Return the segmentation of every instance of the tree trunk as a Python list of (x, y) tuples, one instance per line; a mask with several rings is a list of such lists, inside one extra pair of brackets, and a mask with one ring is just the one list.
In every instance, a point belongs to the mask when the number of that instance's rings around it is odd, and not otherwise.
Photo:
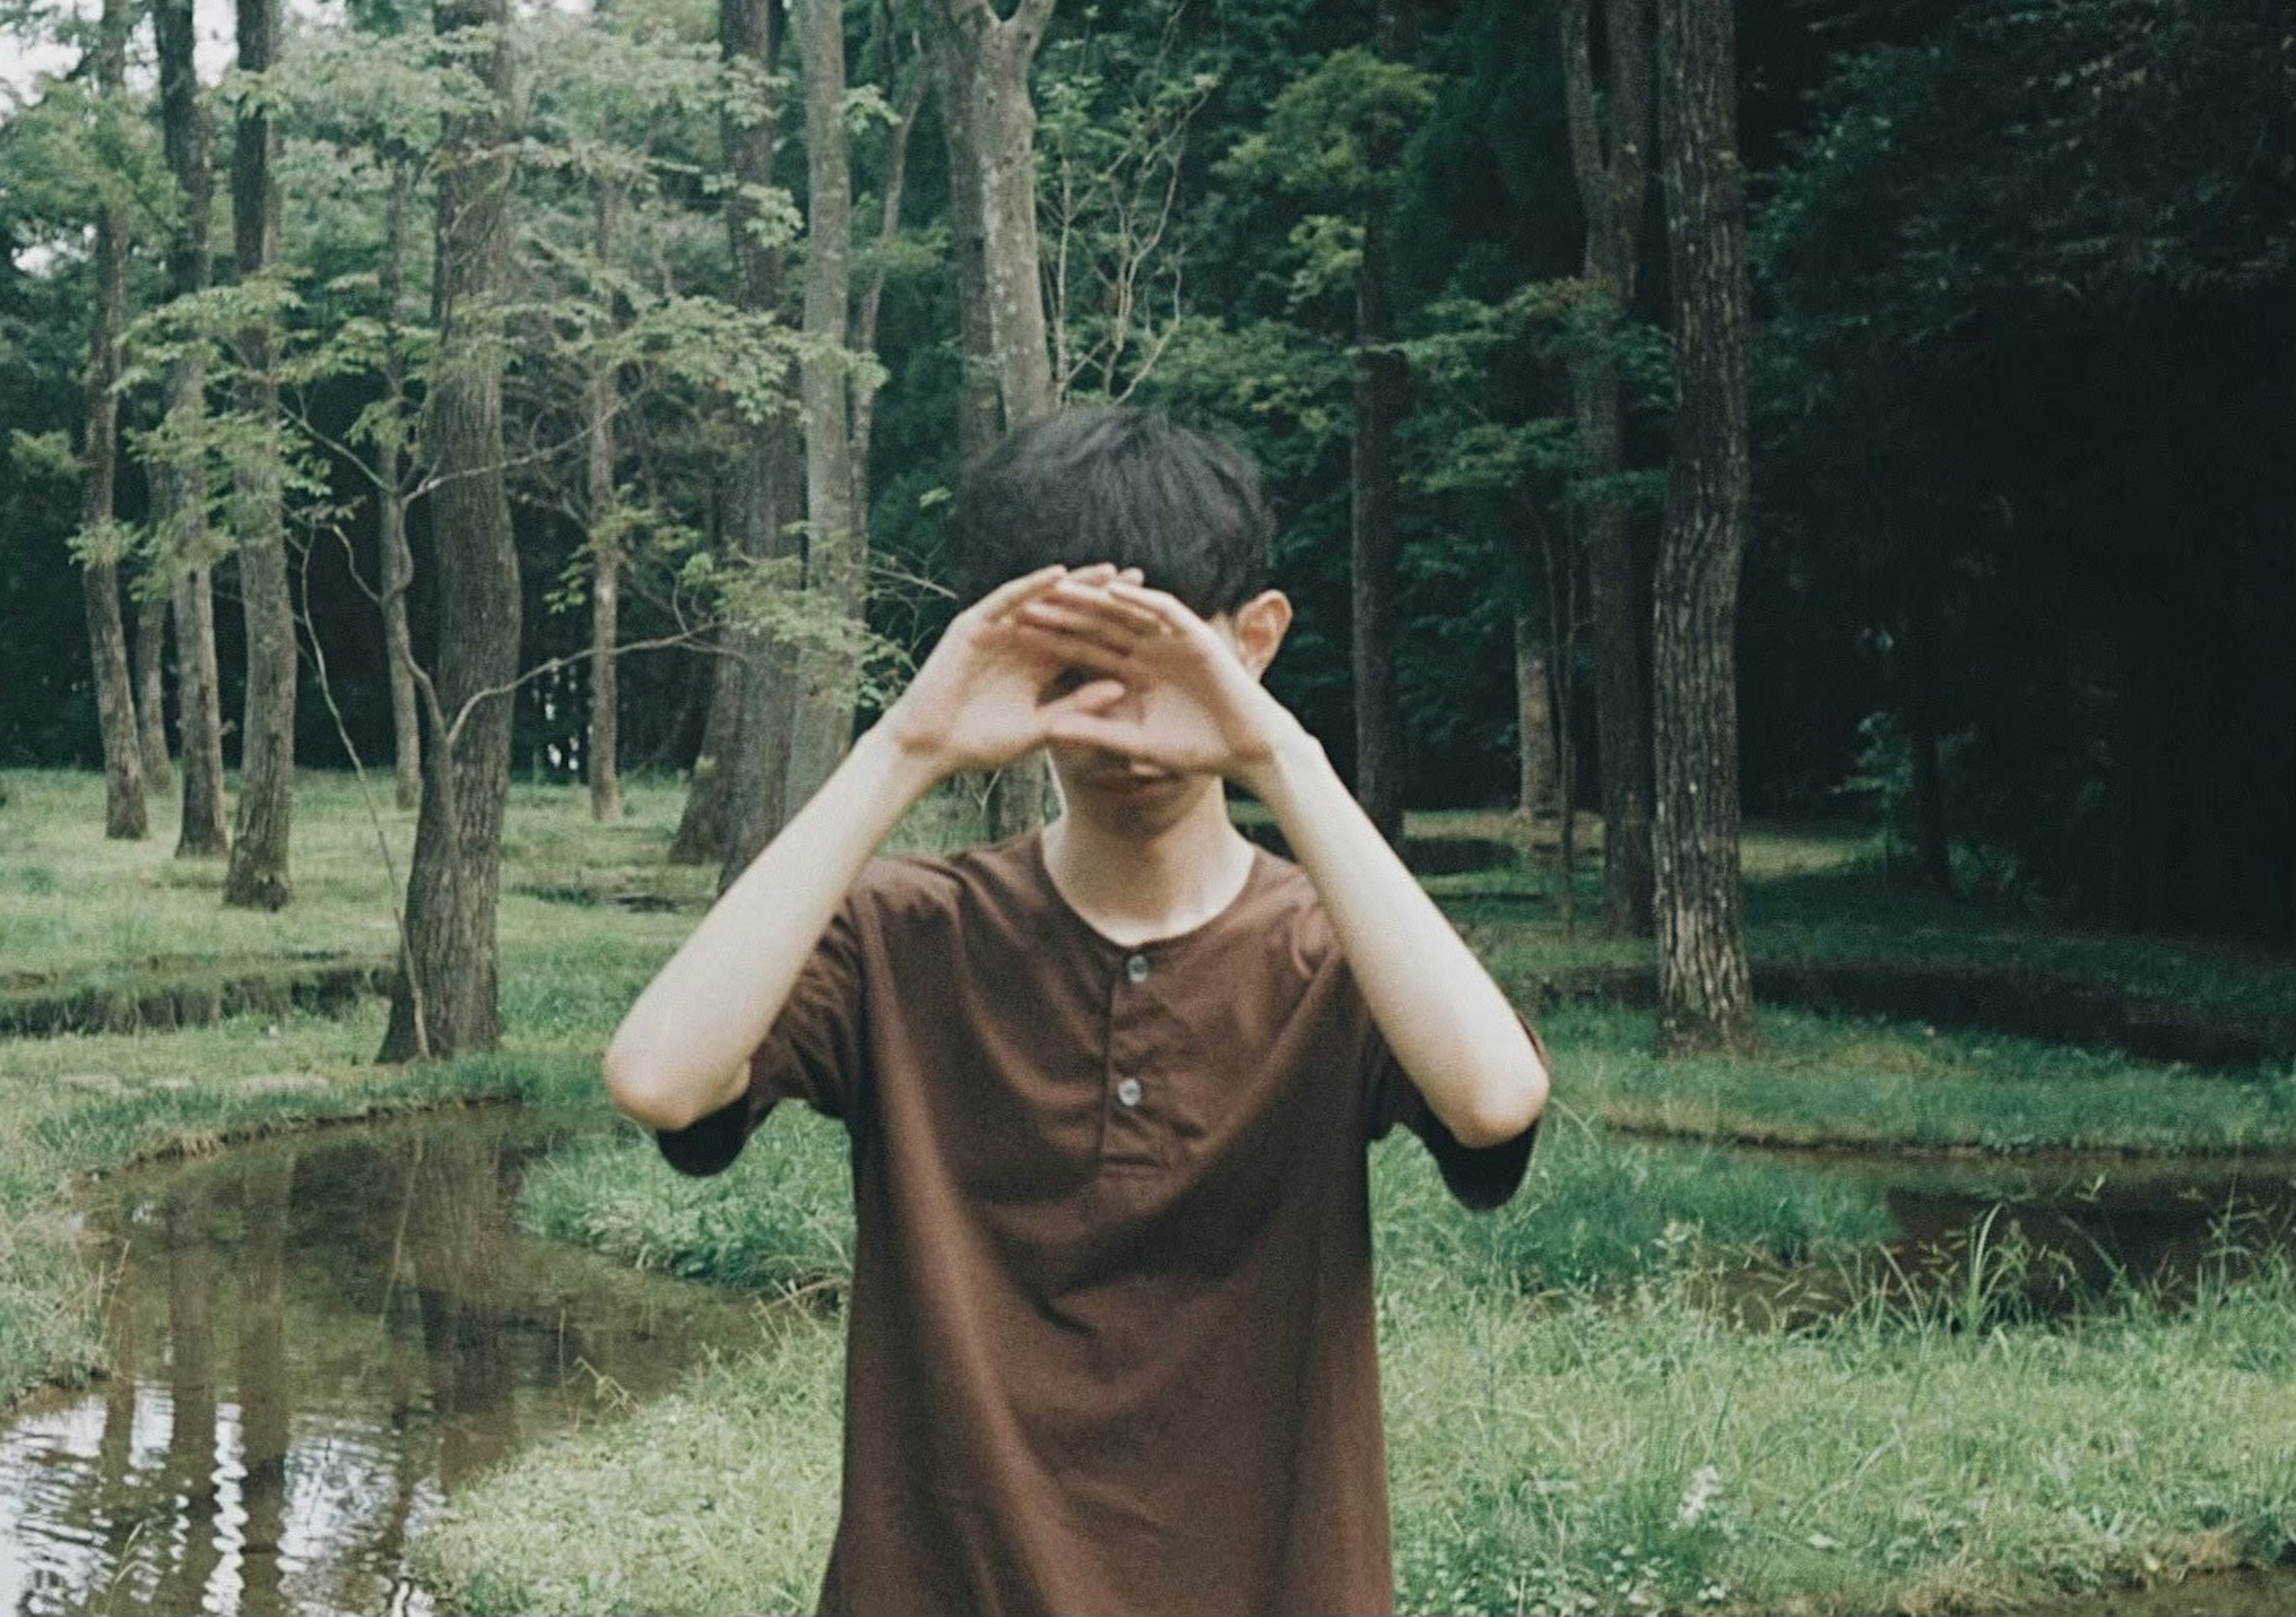
[[(184, 775), (177, 858), (223, 858), (230, 847), (223, 771), (218, 666), (214, 634), (210, 539), (206, 528), (206, 477), (198, 459), (168, 457), (152, 468), (153, 521), (178, 569), (173, 595), (177, 671), (178, 739)], [(192, 0), (159, 0), (154, 7), (164, 147), (183, 204), (168, 258), (171, 297), (194, 294), (209, 285), (212, 194), (211, 124), (198, 95)], [(170, 365), (167, 382), (169, 419), (189, 424), (204, 413), (205, 371), (201, 358), (189, 353)]]
[(744, 666), (729, 633), (709, 660), (709, 694), (702, 735), (682, 814), (668, 857), (672, 864), (698, 865), (722, 862), (728, 843), (727, 814), (731, 800), (729, 783), (740, 727)]
[(219, 673), (215, 640), (211, 574), (206, 566), (187, 569), (177, 581), (174, 602), (178, 661), (179, 739), (185, 784), (176, 858), (222, 858), (229, 850), (228, 813), (225, 794), (219, 698)]
[(1556, 800), (1556, 759), (1554, 701), (1544, 636), (1528, 588), (1520, 591), (1514, 607), (1515, 679), (1517, 694), (1519, 784), (1518, 808), (1526, 821), (1554, 808)]
[[(1652, 750), (1628, 509), (1611, 480), (1623, 467), (1619, 368), (1608, 330), (1581, 340), (1568, 367), (1572, 391), (1580, 510), (1587, 543), (1604, 841), (1604, 926), (1613, 935), (1647, 935), (1652, 929), (1653, 879), (1651, 841)], [(1606, 321), (1623, 318), (1633, 298), (1647, 172), (1649, 67), (1646, 0), (1606, 0), (1608, 75), (1607, 126), (1596, 111), (1589, 0), (1562, 0), (1559, 13), (1568, 129), (1586, 228), (1584, 276)]]
[(510, 250), (509, 199), (515, 171), (506, 133), (512, 92), (507, 0), (440, 0), (434, 23), (440, 38), (482, 28), (496, 37), (472, 62), (493, 95), (490, 105), (447, 122), (437, 202), (437, 293), (441, 363), (430, 395), (438, 475), (430, 502), (439, 577), (439, 650), (427, 703), (430, 726), (406, 914), (407, 939), (380, 1059), (392, 1061), (493, 1048), (499, 1041), (496, 939), (502, 826), (509, 781), (513, 684), (519, 669), (522, 601), (504, 469), (501, 363), (492, 338)]
[[(141, 751), (120, 605), (118, 558), (106, 530), (112, 521), (118, 438), (117, 401), (114, 392), (127, 294), (126, 221), (119, 209), (106, 208), (97, 220), (94, 250), (96, 306), (94, 314), (83, 444), (82, 530), (98, 541), (82, 568), (83, 593), (106, 774), (106, 837), (137, 841), (149, 833)], [(94, 59), (96, 86), (107, 97), (120, 93), (130, 19), (127, 0), (104, 0)]]
[[(969, 386), (982, 325), (1005, 431), (1050, 414), (1055, 403), (1041, 283), (1034, 144), (1035, 117), (1029, 72), (1056, 0), (1023, 0), (1010, 18), (1000, 20), (986, 0), (931, 0), (925, 9), (935, 76), (942, 94), (963, 310), (979, 312), (965, 333)], [(985, 796), (984, 834), (1000, 841), (1044, 822), (1050, 776), (1042, 754), (1034, 754), (994, 775)], [(988, 425), (984, 400), (980, 394), (960, 391), (959, 443), (968, 463), (988, 446), (971, 443)]]
[(1735, 85), (1731, 12), (1701, 0), (1660, 0), (1660, 92), (1669, 242), (1679, 390), (1655, 590), (1656, 895), (1660, 999), (1658, 1045), (1663, 1054), (1709, 1048), (1751, 1050), (1759, 1040), (1745, 941), (1741, 868), (1734, 653), (1735, 612), (1750, 492), (1749, 306), (1742, 191), (1735, 141)]
[[(786, 644), (756, 628), (741, 628), (730, 636), (738, 657), (738, 700), (732, 743), (718, 763), (726, 800), (716, 817), (720, 825), (721, 888), (730, 883), (783, 825), (792, 726), (795, 721), (795, 662)], [(726, 216), (736, 273), (734, 291), (742, 308), (760, 314), (779, 312), (785, 284), (782, 250), (759, 240), (754, 228), (758, 209), (744, 191), (772, 185), (781, 107), (777, 94), (763, 89), (746, 122), (728, 112), (720, 123), (726, 161), (740, 186), (728, 196)], [(795, 429), (786, 417), (775, 414), (748, 423), (728, 480), (726, 512), (734, 548), (750, 564), (771, 567), (789, 562), (795, 551), (785, 524), (795, 500), (788, 444)], [(786, 20), (781, 0), (720, 0), (720, 55), (766, 85), (777, 71)], [(694, 792), (716, 785), (697, 768)]]
[[(274, 338), (268, 328), (256, 328), (242, 336), (250, 373), (240, 403), (261, 424), (261, 441), (245, 450), (234, 472), (234, 505), (247, 644), (247, 673), (242, 735), (242, 786), (224, 890), (226, 905), (277, 910), (291, 898), (289, 858), (294, 779), (294, 726), (297, 679), (295, 626), (282, 525), (282, 459), (277, 390), (272, 373)], [(232, 188), (236, 271), (243, 281), (262, 275), (276, 258), (280, 234), (279, 190), (274, 165), (278, 136), (260, 101), (243, 102), (237, 115)], [(245, 73), (266, 72), (277, 57), (281, 0), (237, 0), (238, 64)]]
[[(1364, 222), (1364, 244), (1357, 286), (1357, 357), (1354, 389), (1355, 431), (1351, 456), (1350, 518), (1352, 595), (1351, 656), (1356, 727), (1356, 797), (1385, 839), (1398, 847), (1402, 841), (1406, 760), (1404, 723), (1395, 675), (1396, 605), (1400, 538), (1397, 524), (1398, 488), (1392, 437), (1407, 404), (1408, 370), (1403, 356), (1390, 346), (1394, 330), (1388, 283), (1387, 208), (1383, 200), (1374, 200)], [(1377, 54), (1390, 61), (1407, 59), (1415, 18), (1402, 0), (1379, 0), (1375, 21)], [(1374, 171), (1386, 170), (1400, 156), (1391, 149), (1369, 154)]]
[[(594, 365), (588, 382), (586, 497), (593, 554), (591, 701), (587, 762), (593, 818), (601, 823), (617, 823), (623, 817), (619, 774), (619, 706), (617, 656), (619, 575), (624, 562), (619, 545), (603, 528), (614, 502), (614, 414), (618, 406), (618, 380), (611, 364)], [(596, 252), (602, 267), (610, 262), (621, 201), (620, 186), (602, 181), (596, 201)]]
[(972, 82), (951, 48), (936, 46), (931, 65), (939, 100), (949, 185), (949, 220), (957, 273), (962, 368), (957, 396), (957, 443), (961, 467), (969, 467), (994, 447), (1003, 431), (995, 351), (990, 333), (986, 249), (976, 175), (978, 163), (970, 144), (971, 127), (959, 111)]
[(1952, 892), (1950, 850), (1947, 829), (1939, 751), (1939, 697), (1940, 643), (1942, 628), (1937, 558), (1926, 546), (1915, 562), (1906, 628), (1911, 662), (1908, 733), (1911, 752), (1917, 861), (1925, 881), (1943, 893)]
[(800, 681), (783, 815), (793, 816), (828, 777), (850, 744), (860, 666), (856, 634), (865, 620), (865, 538), (852, 522), (851, 399), (847, 383), (852, 213), (851, 178), (842, 108), (846, 85), (841, 0), (801, 0), (800, 20), (808, 181), (804, 329), (809, 341), (800, 372), (805, 423), (807, 538), (806, 593), (809, 606), (824, 620), (834, 615), (839, 638), (815, 644), (800, 661)]
[(143, 766), (148, 790), (164, 792), (173, 790), (174, 777), (165, 725), (164, 655), (171, 593), (151, 595), (139, 602), (135, 651), (137, 718)]
[[(745, 629), (737, 636), (742, 647), (738, 727), (733, 755), (720, 891), (730, 885), (786, 824), (788, 784), (797, 716), (797, 661), (791, 647), (777, 636)], [(735, 466), (735, 499), (729, 512), (751, 558), (769, 562), (786, 562), (791, 554), (783, 515), (797, 506), (804, 474), (794, 431), (785, 421), (775, 421), (750, 447), (745, 462)]]
[[(402, 485), (402, 446), (395, 433), (386, 433), (377, 446), (376, 480), (380, 502), (381, 605), (390, 671), (395, 754), (396, 805), (403, 811), (418, 808), (422, 792), (422, 735), (407, 602), (414, 574), (407, 527), (408, 497)], [(384, 250), (380, 291), (386, 332), (382, 372), (394, 415), (404, 420), (406, 390), (399, 344), (398, 309), (402, 291), (406, 217), (412, 185), (410, 162), (394, 160), (386, 211)]]

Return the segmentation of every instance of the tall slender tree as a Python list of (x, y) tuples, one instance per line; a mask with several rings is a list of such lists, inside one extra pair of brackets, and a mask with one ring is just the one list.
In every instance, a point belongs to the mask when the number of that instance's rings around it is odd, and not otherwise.
[[(154, 521), (176, 570), (173, 605), (176, 648), (178, 731), (184, 776), (177, 858), (222, 858), (229, 845), (223, 767), (218, 666), (215, 642), (211, 570), (215, 559), (207, 526), (207, 479), (201, 458), (193, 453), (163, 454), (151, 473)], [(174, 298), (194, 297), (209, 285), (213, 181), (211, 120), (199, 96), (192, 0), (155, 0), (153, 11), (164, 149), (180, 193), (176, 228), (168, 248), (168, 290)], [(205, 411), (205, 357), (200, 345), (191, 344), (168, 365), (166, 384), (169, 417), (192, 436)]]
[[(803, 323), (808, 342), (801, 365), (806, 472), (806, 594), (825, 620), (859, 628), (865, 608), (865, 535), (854, 524), (849, 337), (851, 295), (852, 184), (843, 107), (846, 80), (842, 0), (800, 0), (800, 21), (808, 179)], [(824, 635), (802, 659), (783, 813), (792, 816), (828, 776), (850, 743), (860, 661), (844, 635)]]
[(1604, 833), (1604, 926), (1613, 933), (1644, 935), (1651, 932), (1653, 893), (1651, 841), (1652, 760), (1643, 647), (1627, 503), (1615, 480), (1623, 465), (1620, 365), (1609, 330), (1627, 312), (1635, 292), (1651, 139), (1648, 0), (1603, 0), (1607, 94), (1597, 98), (1590, 0), (1562, 0), (1558, 9), (1570, 145), (1587, 235), (1583, 275), (1592, 293), (1596, 320), (1571, 344), (1570, 362), (1579, 490), (1573, 502), (1585, 536)]
[[(619, 693), (617, 648), (623, 553), (611, 528), (615, 501), (615, 415), (619, 406), (618, 367), (611, 357), (593, 360), (586, 388), (586, 513), (589, 521), (593, 567), (590, 718), (586, 765), (594, 819), (606, 823), (619, 822), (622, 813), (619, 766)], [(603, 176), (595, 184), (594, 245), (601, 268), (611, 265), (624, 193), (620, 181)]]
[[(1021, 0), (1009, 16), (1000, 17), (987, 0), (926, 0), (926, 37), (943, 108), (962, 304), (976, 312), (964, 329), (968, 378), (959, 399), (959, 447), (970, 456), (986, 420), (986, 396), (971, 381), (983, 340), (1001, 410), (1001, 431), (1009, 431), (1051, 413), (1055, 402), (1040, 270), (1034, 132), (1036, 118), (1028, 77), (1057, 0)], [(985, 833), (1001, 840), (1042, 822), (1050, 778), (1041, 756), (1031, 756), (992, 776), (986, 799)]]
[[(94, 231), (95, 305), (91, 332), (82, 449), (82, 589), (98, 705), (106, 775), (106, 835), (113, 839), (138, 840), (149, 833), (143, 764), (119, 597), (119, 538), (114, 523), (114, 486), (118, 447), (118, 405), (115, 392), (127, 295), (128, 225), (124, 200), (106, 193), (101, 200)], [(108, 106), (122, 94), (130, 16), (128, 0), (103, 0), (92, 67), (97, 93)]]
[[(1357, 358), (1354, 387), (1355, 428), (1350, 464), (1351, 634), (1356, 728), (1356, 795), (1369, 817), (1391, 843), (1402, 841), (1406, 761), (1403, 711), (1395, 677), (1398, 571), (1400, 554), (1394, 439), (1397, 425), (1408, 407), (1409, 373), (1406, 359), (1393, 344), (1387, 186), (1376, 185), (1369, 193), (1356, 288)], [(1377, 55), (1385, 62), (1408, 61), (1418, 37), (1419, 20), (1414, 0), (1377, 0), (1374, 43)], [(1382, 123), (1364, 157), (1372, 176), (1390, 174), (1401, 158), (1399, 131)]]
[(1742, 876), (1734, 634), (1750, 494), (1749, 297), (1742, 182), (1736, 145), (1736, 91), (1732, 9), (1700, 0), (1659, 0), (1661, 134), (1678, 390), (1654, 595), (1655, 884), (1660, 993), (1658, 1042), (1662, 1052), (1752, 1047), (1758, 1036), (1745, 936)]
[[(223, 894), (227, 906), (277, 909), (291, 898), (289, 857), (294, 783), (294, 724), (298, 671), (294, 615), (283, 530), (283, 466), (275, 334), (265, 321), (242, 334), (246, 372), (239, 405), (254, 429), (235, 461), (234, 508), (247, 643), (247, 672), (242, 734), (242, 790)], [(236, 115), (232, 185), (235, 267), (242, 282), (265, 275), (278, 258), (281, 202), (275, 164), (279, 136), (264, 88), (243, 96)], [(248, 75), (267, 74), (277, 60), (281, 24), (280, 0), (237, 0), (238, 66)]]
[[(785, 255), (774, 219), (774, 177), (783, 94), (777, 74), (788, 22), (783, 0), (719, 0), (720, 48), (728, 84), (721, 117), (721, 137), (734, 184), (725, 209), (735, 267), (735, 301), (759, 317), (779, 316), (785, 290)], [(751, 626), (731, 636), (739, 668), (737, 716), (733, 733), (718, 842), (721, 885), (728, 885), (779, 831), (786, 817), (786, 792), (796, 716), (794, 656), (783, 637)], [(766, 569), (786, 569), (795, 550), (788, 527), (798, 499), (792, 423), (783, 414), (768, 412), (746, 422), (728, 479), (726, 516), (732, 546), (747, 562)]]
[(418, 678), (430, 729), (405, 917), (405, 944), (381, 1059), (390, 1061), (491, 1048), (499, 1041), (496, 933), (502, 830), (508, 790), (513, 696), (520, 657), (522, 609), (520, 575), (504, 475), (499, 301), (508, 273), (515, 150), (510, 138), (513, 79), (508, 0), (440, 0), (434, 20), (440, 40), (461, 50), (488, 94), (453, 113), (441, 128), (435, 249), (439, 351), (430, 393), (436, 464), (430, 502), (439, 584), (439, 647), (435, 676)]

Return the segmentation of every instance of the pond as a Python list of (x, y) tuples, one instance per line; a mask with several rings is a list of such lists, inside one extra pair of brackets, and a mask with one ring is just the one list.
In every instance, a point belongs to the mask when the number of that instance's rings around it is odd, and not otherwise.
[(510, 1216), (523, 1164), (570, 1135), (570, 1124), (513, 1113), (463, 1112), (420, 1121), (324, 1131), (164, 1169), (137, 1170), (97, 1188), (86, 1205), (111, 1255), (107, 1330), (115, 1373), (82, 1391), (52, 1391), (27, 1401), (0, 1436), (0, 1613), (422, 1613), (430, 1604), (408, 1571), (407, 1545), (454, 1485), (527, 1442), (663, 1392), (709, 1351), (737, 1351), (757, 1339), (758, 1305), (524, 1236)]
[[(2054, 1152), (2021, 1158), (1928, 1157), (1897, 1151), (1733, 1146), (1735, 1153), (1852, 1181), (1877, 1195), (1900, 1233), (1888, 1246), (1885, 1293), (1971, 1295), (1972, 1281), (2015, 1310), (2044, 1317), (2063, 1313), (2107, 1295), (2118, 1282), (2147, 1287), (2173, 1305), (2189, 1299), (2201, 1276), (2235, 1276), (2276, 1257), (2296, 1258), (2296, 1153), (2177, 1159)], [(1759, 1266), (1734, 1277), (1728, 1287), (1760, 1320), (1791, 1322), (1837, 1309), (1847, 1296), (1862, 1296), (1877, 1277), (1869, 1263), (1861, 1280), (1806, 1264)]]

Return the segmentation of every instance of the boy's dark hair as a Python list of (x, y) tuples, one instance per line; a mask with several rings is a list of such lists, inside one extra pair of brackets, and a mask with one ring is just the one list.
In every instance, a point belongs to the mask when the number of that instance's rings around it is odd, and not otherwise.
[(1004, 581), (1056, 562), (1077, 566), (1104, 561), (1141, 569), (1148, 586), (1169, 592), (1205, 619), (1234, 610), (1267, 586), (1273, 527), (1257, 469), (1244, 455), (1217, 436), (1180, 424), (1160, 413), (1121, 406), (1066, 410), (1017, 430), (968, 470), (948, 523), (951, 572), (962, 603), (970, 604)]

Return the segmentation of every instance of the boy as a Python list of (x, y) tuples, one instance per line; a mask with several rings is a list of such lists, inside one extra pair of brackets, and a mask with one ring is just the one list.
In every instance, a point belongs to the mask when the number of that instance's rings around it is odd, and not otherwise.
[[(1520, 1184), (1548, 1089), (1543, 1048), (1346, 792), (1316, 741), (1259, 683), (1292, 620), (1286, 597), (1266, 586), (1271, 529), (1253, 468), (1226, 444), (1144, 412), (1103, 408), (1057, 415), (1011, 435), (969, 478), (952, 518), (952, 547), (965, 579), (999, 582), (959, 615), (903, 695), (723, 898), (629, 1012), (605, 1056), (611, 1096), (685, 1172), (716, 1172), (777, 1102), (800, 1098), (847, 1125), (858, 1235), (849, 1304), (842, 1514), (819, 1603), (823, 1613), (1388, 1613), (1393, 1598), (1376, 1367), (1365, 1144), (1402, 1122), (1423, 1139), (1463, 1202), (1496, 1207)], [(1043, 831), (943, 858), (870, 857), (916, 798), (955, 774), (1004, 767), (1048, 747), (1065, 811)], [(1229, 823), (1223, 784), (1234, 780), (1272, 812), (1299, 864), (1259, 850)]]

